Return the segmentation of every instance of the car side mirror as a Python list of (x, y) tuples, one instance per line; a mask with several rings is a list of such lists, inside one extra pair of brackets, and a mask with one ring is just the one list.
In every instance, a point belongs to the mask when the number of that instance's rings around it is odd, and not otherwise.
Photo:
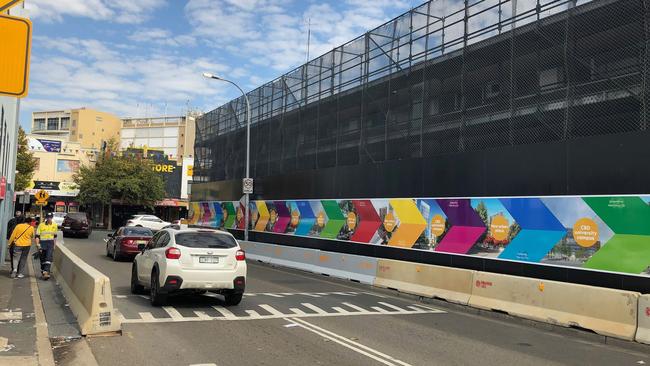
[(140, 252), (144, 252), (147, 246), (146, 244), (140, 244), (139, 243), (138, 248)]

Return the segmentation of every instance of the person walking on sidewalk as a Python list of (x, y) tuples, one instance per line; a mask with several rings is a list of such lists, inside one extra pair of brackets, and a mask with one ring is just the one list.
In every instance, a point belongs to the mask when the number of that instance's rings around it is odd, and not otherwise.
[(24, 274), (25, 270), (25, 265), (27, 261), (34, 236), (34, 229), (31, 224), (33, 219), (31, 218), (22, 219), (22, 217), (18, 219), (18, 223), (14, 229), (9, 239), (10, 247), (13, 246), (12, 270), (11, 275), (12, 278), (22, 278), (26, 276)]
[(37, 242), (40, 246), (41, 254), (41, 268), (42, 278), (47, 281), (50, 277), (50, 269), (52, 262), (55, 243), (57, 236), (58, 227), (53, 221), (53, 213), (47, 213), (46, 216), (45, 221), (39, 224), (37, 229), (36, 236)]
[[(9, 220), (7, 228), (7, 233), (6, 235), (7, 243), (11, 243), (10, 242), (9, 240), (13, 231), (13, 230), (18, 223), (18, 219), (22, 217), (22, 212), (20, 211), (16, 211), (15, 213), (15, 217)], [(13, 273), (14, 268), (13, 267), (13, 246), (9, 245), (9, 256), (12, 267), (11, 269)]]

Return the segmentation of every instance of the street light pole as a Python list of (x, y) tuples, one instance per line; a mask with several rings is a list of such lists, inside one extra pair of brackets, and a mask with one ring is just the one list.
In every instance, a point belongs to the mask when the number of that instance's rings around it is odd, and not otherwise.
[[(207, 73), (202, 73), (204, 77), (217, 80), (222, 81), (229, 83), (233, 85), (241, 92), (245, 99), (246, 103), (247, 110), (246, 114), (247, 118), (246, 137), (246, 155), (245, 176), (246, 180), (250, 178), (250, 134), (251, 116), (250, 103), (248, 98), (245, 92), (234, 82), (214, 75), (206, 72)], [(249, 193), (245, 193), (245, 217), (244, 240), (248, 242), (248, 230), (250, 218), (249, 207)]]

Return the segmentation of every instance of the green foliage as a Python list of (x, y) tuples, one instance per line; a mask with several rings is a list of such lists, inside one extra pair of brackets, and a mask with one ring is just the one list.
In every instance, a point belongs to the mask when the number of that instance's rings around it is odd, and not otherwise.
[(16, 169), (18, 172), (15, 179), (15, 191), (23, 191), (28, 187), (32, 179), (36, 165), (37, 160), (28, 149), (28, 141), (24, 130), (19, 125), (18, 138), (18, 147), (17, 154)]
[(479, 216), (486, 226), (489, 226), (488, 219), (488, 214), (486, 206), (484, 202), (480, 201), (476, 208), (476, 211)]
[(78, 198), (82, 204), (110, 204), (112, 199), (117, 199), (127, 205), (141, 205), (152, 207), (156, 201), (162, 200), (165, 194), (163, 181), (161, 177), (154, 172), (150, 161), (138, 159), (137, 157), (125, 155), (114, 155), (111, 151), (115, 145), (109, 142), (105, 154), (101, 156), (94, 167), (82, 166), (79, 171), (74, 177), (75, 182), (78, 186), (80, 191)]

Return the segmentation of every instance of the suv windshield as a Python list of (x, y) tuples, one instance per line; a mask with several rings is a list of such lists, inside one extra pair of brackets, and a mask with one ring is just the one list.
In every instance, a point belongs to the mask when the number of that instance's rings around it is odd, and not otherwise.
[(123, 235), (130, 235), (149, 236), (153, 236), (153, 234), (151, 230), (147, 228), (139, 227), (125, 227), (123, 231)]
[(67, 216), (68, 217), (71, 219), (77, 220), (81, 220), (83, 221), (87, 220), (86, 214), (84, 213), (68, 213)]
[(176, 244), (187, 247), (196, 248), (233, 248), (237, 245), (235, 240), (231, 236), (224, 234), (213, 232), (188, 232), (184, 233), (179, 233), (175, 235)]

